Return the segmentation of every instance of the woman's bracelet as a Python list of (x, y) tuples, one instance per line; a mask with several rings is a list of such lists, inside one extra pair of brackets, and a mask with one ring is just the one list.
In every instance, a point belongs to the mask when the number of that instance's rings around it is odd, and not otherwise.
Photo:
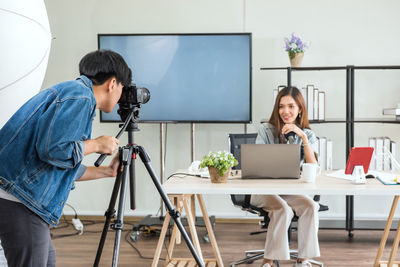
[(310, 144), (308, 143), (302, 143), (303, 148), (304, 146), (308, 146)]

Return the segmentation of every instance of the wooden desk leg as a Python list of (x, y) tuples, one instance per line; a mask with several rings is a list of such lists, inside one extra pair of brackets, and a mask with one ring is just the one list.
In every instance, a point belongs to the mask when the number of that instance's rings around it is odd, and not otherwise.
[[(395, 238), (393, 242), (392, 249), (390, 255), (389, 261), (388, 263), (388, 267), (392, 267), (393, 266), (396, 254), (399, 245), (400, 237), (400, 221), (399, 223), (396, 232)], [(397, 198), (400, 196), (396, 196)]]
[(191, 210), (193, 217), (194, 221), (196, 221), (196, 214), (195, 199), (195, 195), (193, 194), (190, 199), (191, 199), (190, 206), (191, 204)]
[(167, 252), (167, 262), (172, 259), (172, 256), (175, 244), (179, 235), (177, 226), (174, 224), (173, 230), (171, 235), (170, 242)]
[[(399, 197), (400, 196), (395, 196), (393, 200), (391, 209), (389, 214), (384, 232), (381, 240), (380, 245), (375, 262), (374, 266), (378, 267), (380, 266), (382, 254), (385, 247), (386, 243), (390, 230), (394, 215), (398, 203)], [(397, 237), (400, 231), (399, 230), (399, 226), (397, 230), (396, 237)], [(392, 253), (391, 254), (391, 259), (392, 257), (393, 249), (395, 245), (395, 243), (393, 243)], [(397, 242), (396, 251), (398, 244), (398, 240)], [(400, 227), (400, 222), (399, 225)], [(394, 257), (395, 253), (393, 256)]]
[(167, 213), (164, 219), (164, 221), (160, 235), (156, 250), (154, 256), (153, 261), (151, 266), (153, 267), (157, 267), (159, 260), (162, 248), (162, 246), (164, 242), (166, 234), (169, 224), (170, 219), (170, 215)]
[(191, 209), (189, 205), (189, 200), (191, 196), (189, 195), (185, 195), (183, 201), (184, 208), (186, 212), (186, 215), (190, 231), (192, 239), (192, 240), (201, 260), (204, 262), (198, 237), (196, 229), (194, 220), (193, 219), (193, 215), (191, 211)]
[[(180, 214), (182, 214), (183, 206), (183, 196), (181, 195), (176, 195), (178, 196), (174, 196), (174, 204), (177, 210)], [(176, 233), (176, 244), (181, 244), (181, 234), (178, 230)], [(175, 226), (176, 228), (176, 225)]]
[(215, 257), (217, 261), (217, 263), (219, 267), (224, 267), (222, 259), (216, 240), (212, 227), (212, 226), (209, 219), (208, 214), (205, 207), (204, 201), (202, 195), (200, 195), (198, 194), (197, 196), (202, 213), (204, 221), (205, 222), (207, 231), (210, 238), (210, 242), (213, 248)]

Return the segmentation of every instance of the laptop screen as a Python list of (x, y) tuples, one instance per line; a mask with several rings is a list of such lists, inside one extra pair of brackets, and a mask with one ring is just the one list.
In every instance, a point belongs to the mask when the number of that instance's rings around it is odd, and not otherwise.
[(269, 178), (292, 179), (296, 179), (300, 178), (300, 144), (241, 144), (241, 156), (242, 178)]

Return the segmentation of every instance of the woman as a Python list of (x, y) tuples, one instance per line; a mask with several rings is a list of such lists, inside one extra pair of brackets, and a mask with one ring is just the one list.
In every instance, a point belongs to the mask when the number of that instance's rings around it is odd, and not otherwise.
[[(252, 195), (250, 203), (255, 206), (262, 208), (268, 212), (270, 220), (266, 237), (264, 256), (262, 267), (269, 267), (273, 266), (273, 260), (289, 260), (290, 258), (288, 239), (288, 228), (294, 215), (293, 210), (299, 218), (298, 223), (298, 248), (299, 252), (297, 261), (294, 267), (311, 267), (311, 263), (307, 259), (320, 256), (318, 240), (318, 232), (319, 222), (318, 213), (319, 205), (308, 196), (304, 195)], [(295, 132), (294, 143), (301, 145), (301, 163), (305, 162), (310, 163), (317, 163), (317, 139), (314, 133), (310, 130), (306, 106), (303, 98), (299, 90), (295, 87), (286, 87), (278, 93), (275, 103), (274, 108), (268, 123), (263, 123), (260, 127), (256, 141), (257, 144), (284, 144), (288, 143), (284, 135), (290, 132)]]

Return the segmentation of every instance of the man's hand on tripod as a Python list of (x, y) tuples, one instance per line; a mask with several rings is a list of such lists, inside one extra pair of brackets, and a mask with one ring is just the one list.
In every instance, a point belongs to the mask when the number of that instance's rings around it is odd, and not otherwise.
[[(109, 177), (116, 177), (117, 175), (119, 163), (120, 163), (119, 158), (119, 153), (117, 153), (114, 157), (111, 162), (107, 168), (109, 169), (110, 173)], [(121, 172), (123, 167), (124, 166), (121, 166)]]
[(89, 155), (87, 154), (95, 153), (111, 155), (118, 149), (119, 140), (112, 136), (101, 136), (95, 139), (91, 139), (84, 141), (85, 147), (84, 155)]
[(114, 157), (111, 162), (107, 167), (105, 166), (96, 167), (88, 166), (86, 170), (82, 176), (76, 181), (86, 181), (91, 180), (108, 177), (116, 177), (117, 175), (118, 168), (119, 164), (119, 153), (117, 153)]

